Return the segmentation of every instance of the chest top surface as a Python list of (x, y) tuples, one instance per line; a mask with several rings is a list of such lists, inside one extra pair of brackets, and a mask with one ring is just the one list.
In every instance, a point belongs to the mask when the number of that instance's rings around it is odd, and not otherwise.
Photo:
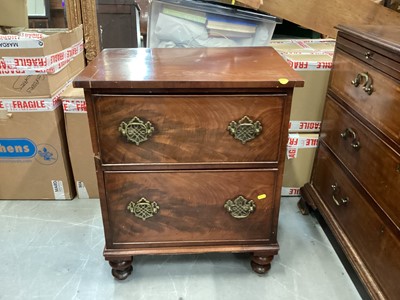
[(244, 47), (242, 48), (215, 48), (155, 49), (145, 48), (110, 49), (103, 50), (85, 69), (74, 81), (74, 87), (101, 89), (141, 89), (145, 88), (162, 89), (218, 88), (290, 88), (303, 86), (304, 81), (280, 56), (272, 47)]

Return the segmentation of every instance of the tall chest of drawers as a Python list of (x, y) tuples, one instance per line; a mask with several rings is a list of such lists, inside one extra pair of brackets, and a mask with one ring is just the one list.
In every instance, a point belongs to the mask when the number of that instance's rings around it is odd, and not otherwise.
[(96, 164), (105, 237), (104, 256), (110, 263), (114, 277), (124, 280), (132, 271), (132, 256), (140, 254), (181, 254), (215, 252), (253, 252), (251, 263), (254, 272), (263, 273), (269, 269), (272, 258), (278, 252), (277, 231), (281, 186), (292, 93), (294, 86), (303, 86), (303, 81), (280, 57), (271, 47), (254, 48), (152, 49), (106, 49), (74, 80), (74, 86), (84, 88)]
[(301, 189), (302, 197), (299, 204), (303, 210), (308, 203), (312, 208), (319, 210), (330, 227), (372, 298), (377, 299), (398, 299), (400, 292), (400, 120), (400, 27), (390, 26), (367, 26), (354, 27), (338, 26), (339, 31), (320, 135), (320, 143), (313, 169), (311, 181)]

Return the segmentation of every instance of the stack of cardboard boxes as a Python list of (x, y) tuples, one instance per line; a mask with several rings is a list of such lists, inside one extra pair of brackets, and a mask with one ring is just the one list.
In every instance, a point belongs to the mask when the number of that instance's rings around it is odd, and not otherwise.
[(275, 48), (294, 70), (295, 70), (305, 79), (305, 86), (294, 90), (289, 129), (289, 135), (282, 192), (282, 196), (298, 196), (300, 193), (300, 188), (310, 180), (311, 172), (318, 140), (319, 133), (327, 89), (332, 63), (335, 41), (331, 39), (322, 39), (300, 40), (273, 40), (270, 45)]
[(74, 76), (84, 68), (83, 45), (83, 37), (82, 28), (78, 27), (73, 30), (51, 30), (39, 32), (28, 30), (16, 30), (10, 34), (0, 35), (0, 186), (0, 199), (71, 199), (75, 196), (67, 144), (65, 134), (64, 119), (60, 95)]

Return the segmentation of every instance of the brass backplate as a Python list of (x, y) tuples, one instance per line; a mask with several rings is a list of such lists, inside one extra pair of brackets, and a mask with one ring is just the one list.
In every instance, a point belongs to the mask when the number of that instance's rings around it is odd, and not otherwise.
[(240, 219), (248, 217), (251, 213), (255, 210), (256, 206), (253, 200), (249, 200), (244, 197), (240, 195), (241, 196), (239, 196), (233, 200), (227, 200), (225, 203), (224, 208), (230, 213), (232, 217)]
[(158, 213), (159, 209), (158, 205), (155, 201), (151, 202), (146, 199), (146, 198), (142, 197), (141, 199), (136, 202), (131, 201), (128, 205), (127, 208), (134, 216), (141, 219), (145, 221), (147, 219), (154, 216), (154, 215)]
[(251, 120), (248, 116), (245, 116), (237, 122), (235, 121), (231, 121), (227, 129), (232, 136), (236, 139), (240, 141), (244, 144), (249, 141), (253, 140), (255, 138), (260, 134), (262, 130), (262, 126), (260, 122)]

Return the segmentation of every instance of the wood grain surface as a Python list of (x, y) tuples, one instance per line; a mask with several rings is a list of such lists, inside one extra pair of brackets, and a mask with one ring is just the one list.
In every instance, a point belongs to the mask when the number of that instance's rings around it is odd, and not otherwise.
[[(272, 95), (238, 95), (176, 96), (102, 96), (95, 99), (98, 131), (101, 151), (101, 159), (104, 164), (149, 163), (242, 162), (277, 162), (278, 158), (283, 115), (283, 106), (285, 97)], [(138, 145), (128, 141), (117, 129), (122, 121), (129, 122), (135, 115), (143, 120), (151, 122), (155, 130), (148, 140)], [(262, 131), (258, 136), (244, 144), (232, 136), (228, 130), (228, 126), (233, 121), (238, 122), (246, 115), (255, 122), (259, 121), (262, 126)]]
[(286, 88), (304, 85), (304, 81), (292, 68), (288, 68), (287, 64), (283, 59), (272, 47), (240, 47), (238, 48), (189, 48), (179, 49), (175, 48), (157, 49), (144, 48), (128, 49), (105, 49), (97, 57), (74, 81), (74, 87), (91, 88), (121, 88), (137, 89), (144, 88), (159, 89), (163, 88), (167, 89), (216, 88), (220, 89), (229, 88)]
[[(231, 170), (227, 171), (135, 172), (105, 172), (105, 184), (108, 196), (107, 200), (109, 220), (112, 229), (112, 244), (107, 248), (119, 247), (123, 248), (148, 243), (147, 247), (153, 245), (169, 243), (196, 244), (218, 243), (230, 244), (272, 242), (276, 239), (276, 225), (272, 224), (274, 209), (278, 204), (278, 200), (274, 199), (274, 188), (277, 172), (268, 170), (246, 171)], [(253, 214), (243, 219), (236, 219), (231, 216), (224, 207), (226, 200), (237, 198), (240, 194), (257, 205)], [(144, 196), (150, 202), (155, 201), (160, 208), (158, 213), (144, 221), (131, 213), (126, 209), (130, 201), (136, 202)], [(265, 195), (264, 199), (258, 199), (259, 195)]]

